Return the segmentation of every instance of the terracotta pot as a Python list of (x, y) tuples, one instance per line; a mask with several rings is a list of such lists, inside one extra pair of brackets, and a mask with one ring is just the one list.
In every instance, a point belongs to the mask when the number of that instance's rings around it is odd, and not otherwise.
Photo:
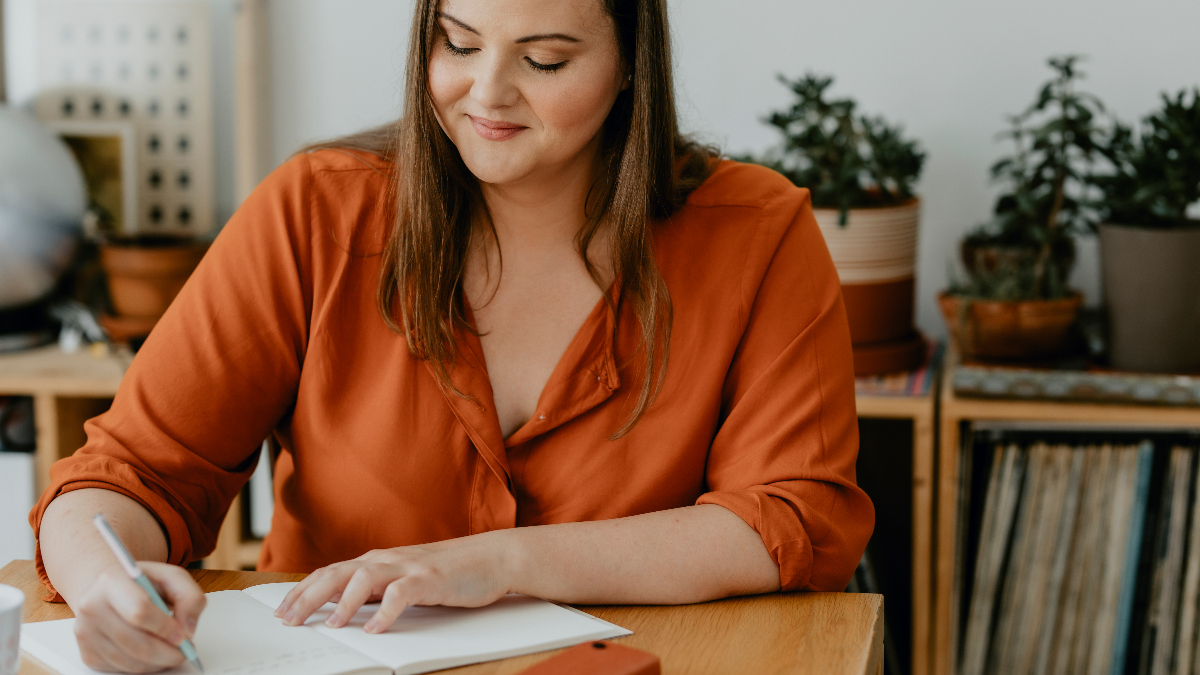
[(1021, 301), (969, 300), (969, 307), (964, 307), (963, 298), (943, 292), (939, 296), (939, 304), (951, 336), (964, 356), (1003, 359), (1024, 359), (1050, 356), (1061, 352), (1067, 344), (1070, 329), (1075, 322), (1083, 297), (1077, 292), (1063, 299)]
[(915, 272), (920, 210), (920, 200), (914, 199), (905, 204), (892, 207), (850, 209), (845, 226), (839, 225), (839, 210), (819, 208), (813, 211), (840, 278), (851, 326), (852, 341), (856, 343), (875, 342), (904, 338), (912, 334), (913, 281)]
[(913, 315), (916, 257), (920, 216), (920, 201), (915, 199), (901, 205), (889, 207), (850, 209), (845, 226), (839, 225), (839, 211), (835, 209), (813, 209), (838, 272), (855, 352), (856, 374), (865, 375), (908, 370), (918, 366), (924, 353), (923, 344), (913, 327)]
[(1200, 223), (1168, 229), (1153, 229), (1107, 224), (1100, 225), (1101, 269), (1109, 322), (1109, 361), (1114, 368), (1131, 371), (1184, 373), (1200, 371)]
[(185, 242), (178, 245), (164, 246), (147, 246), (106, 244), (101, 247), (101, 263), (107, 275), (109, 291), (117, 313), (123, 316), (156, 318), (163, 314), (200, 261), (207, 249), (207, 244)]

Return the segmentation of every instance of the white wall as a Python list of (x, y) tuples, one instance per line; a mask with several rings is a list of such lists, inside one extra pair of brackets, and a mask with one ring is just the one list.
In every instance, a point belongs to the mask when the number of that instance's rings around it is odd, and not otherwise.
[(399, 117), (404, 63), (412, 9), (411, 0), (273, 0), (271, 7), (272, 75), (274, 118), (273, 140), (275, 161), (282, 161), (301, 145), (387, 122)]
[[(811, 70), (836, 76), (834, 94), (857, 97), (862, 109), (901, 123), (929, 152), (920, 191), (925, 203), (919, 270), (919, 325), (931, 334), (944, 334), (933, 295), (945, 285), (947, 266), (961, 233), (987, 218), (995, 190), (987, 181), (987, 166), (1008, 149), (994, 138), (1005, 127), (1004, 116), (1024, 108), (1049, 72), (1044, 63), (1049, 55), (1076, 52), (1089, 55), (1085, 85), (1127, 121), (1140, 116), (1156, 105), (1158, 92), (1200, 84), (1200, 1), (1160, 0), (1138, 3), (1127, 0), (1010, 0), (985, 3), (944, 0), (838, 0), (824, 3), (792, 0), (670, 0), (681, 106), (685, 127), (733, 152), (762, 150), (775, 142), (773, 131), (758, 121), (765, 112), (788, 103), (789, 93), (774, 80), (777, 72), (795, 76)], [(273, 0), (274, 158), (283, 159), (304, 142), (345, 133), (396, 117), (412, 0)], [(7, 0), (10, 86), (15, 100), (27, 90), (21, 33), (29, 28), (31, 0)], [(1095, 302), (1097, 291), (1094, 244), (1084, 241), (1077, 281)], [(218, 110), (218, 162), (229, 161), (231, 115)], [(219, 192), (219, 213), (231, 208), (231, 186)], [(218, 18), (231, 0), (213, 0)], [(226, 63), (218, 66), (218, 77), (227, 70), (228, 51), (217, 48)], [(227, 105), (228, 95), (218, 88), (218, 106)]]

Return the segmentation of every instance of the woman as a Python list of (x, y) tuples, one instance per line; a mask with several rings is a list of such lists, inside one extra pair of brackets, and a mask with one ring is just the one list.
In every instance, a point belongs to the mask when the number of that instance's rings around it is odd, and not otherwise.
[(88, 422), (86, 447), (54, 467), (52, 483), (33, 513), (44, 580), (77, 610), (80, 647), (93, 668), (150, 671), (179, 663), (177, 643), (195, 629), (204, 598), (186, 572), (169, 564), (144, 564), (174, 605), (176, 620), (155, 611), (104, 550), (88, 520), (102, 510), (139, 559), (179, 565), (209, 553), (228, 505), (253, 468), (260, 439), (273, 432), (282, 447), (275, 471), (276, 511), (259, 569), (312, 572), (278, 608), (283, 621), (297, 625), (329, 598), (339, 601), (330, 625), (342, 625), (366, 600), (383, 600), (367, 630), (384, 631), (408, 605), (482, 606), (511, 591), (575, 603), (685, 603), (778, 590), (844, 588), (871, 532), (874, 511), (853, 480), (857, 446), (849, 339), (837, 278), (803, 192), (765, 169), (720, 161), (679, 137), (674, 113), (665, 2), (658, 0), (424, 0), (417, 3), (409, 52), (404, 120), (391, 130), (376, 131), (299, 155), (272, 174), (233, 218), (136, 359), (109, 412)]

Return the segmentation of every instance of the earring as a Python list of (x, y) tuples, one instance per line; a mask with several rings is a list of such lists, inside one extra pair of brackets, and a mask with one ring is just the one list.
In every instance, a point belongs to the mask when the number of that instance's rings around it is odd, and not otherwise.
[(632, 82), (632, 74), (631, 74), (627, 76), (627, 81)]

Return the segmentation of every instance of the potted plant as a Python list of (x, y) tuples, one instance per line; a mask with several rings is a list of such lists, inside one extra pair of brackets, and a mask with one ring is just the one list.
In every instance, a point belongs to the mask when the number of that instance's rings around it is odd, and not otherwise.
[(996, 202), (992, 220), (965, 237), (960, 251), (968, 277), (965, 282), (953, 282), (950, 289), (939, 296), (939, 303), (950, 333), (963, 355), (987, 358), (1027, 359), (1049, 356), (1063, 350), (1082, 303), (1082, 294), (1066, 287), (1075, 252), (1074, 237), (1087, 231), (1091, 216), (1088, 178), (1112, 132), (1102, 119), (1103, 105), (1095, 96), (1077, 91), (1076, 84), (1082, 75), (1077, 68), (1078, 56), (1055, 57), (1047, 61), (1056, 75), (1040, 87), (1034, 102), (1023, 113), (1010, 117), (1011, 129), (1001, 135), (1015, 144), (1015, 153), (998, 161), (990, 168), (993, 179), (1006, 184)]
[(207, 251), (209, 243), (190, 237), (125, 233), (111, 211), (93, 201), (85, 220), (85, 236), (99, 247), (99, 261), (105, 275), (112, 312), (101, 315), (98, 320), (114, 341), (121, 342), (148, 334), (173, 300)]
[(1143, 119), (1139, 134), (1120, 126), (1105, 149), (1113, 170), (1093, 178), (1101, 193), (1101, 214), (1103, 221), (1099, 226), (1102, 277), (1108, 313), (1110, 364), (1124, 370), (1159, 372), (1194, 372), (1200, 370), (1200, 221), (1188, 217), (1189, 206), (1200, 203), (1200, 89), (1179, 91), (1174, 97), (1163, 94), (1161, 108)]
[[(142, 176), (137, 169), (137, 128), (126, 122), (83, 120), (53, 120), (46, 123), (65, 142), (81, 171), (88, 205), (83, 222), (84, 243), (75, 264), (81, 280), (98, 278), (93, 269), (103, 269), (107, 293), (92, 294), (90, 286), (82, 289), (90, 308), (99, 314), (98, 321), (114, 341), (122, 342), (149, 334), (207, 250), (207, 243), (197, 237), (206, 230), (193, 203), (177, 203), (169, 211), (161, 194), (140, 202), (138, 196)], [(157, 167), (147, 170), (147, 188), (151, 193), (160, 193), (168, 179), (164, 170)], [(196, 194), (191, 171), (180, 170), (174, 175), (179, 184)]]
[(740, 158), (774, 168), (797, 185), (810, 191), (815, 214), (839, 274), (852, 337), (856, 374), (863, 375), (908, 370), (918, 366), (924, 355), (924, 341), (913, 325), (913, 304), (920, 203), (913, 190), (925, 157), (916, 142), (904, 138), (901, 129), (880, 118), (857, 114), (855, 100), (826, 98), (834, 79), (810, 74), (795, 81), (779, 78), (797, 96), (790, 108), (771, 113), (764, 121), (779, 130), (784, 142), (760, 158)]
[(147, 335), (179, 292), (207, 250), (208, 243), (190, 239), (142, 236), (137, 238), (107, 241), (100, 245), (100, 260), (106, 275), (109, 293), (115, 313), (101, 316), (99, 322), (115, 341), (125, 341), (132, 337)]

